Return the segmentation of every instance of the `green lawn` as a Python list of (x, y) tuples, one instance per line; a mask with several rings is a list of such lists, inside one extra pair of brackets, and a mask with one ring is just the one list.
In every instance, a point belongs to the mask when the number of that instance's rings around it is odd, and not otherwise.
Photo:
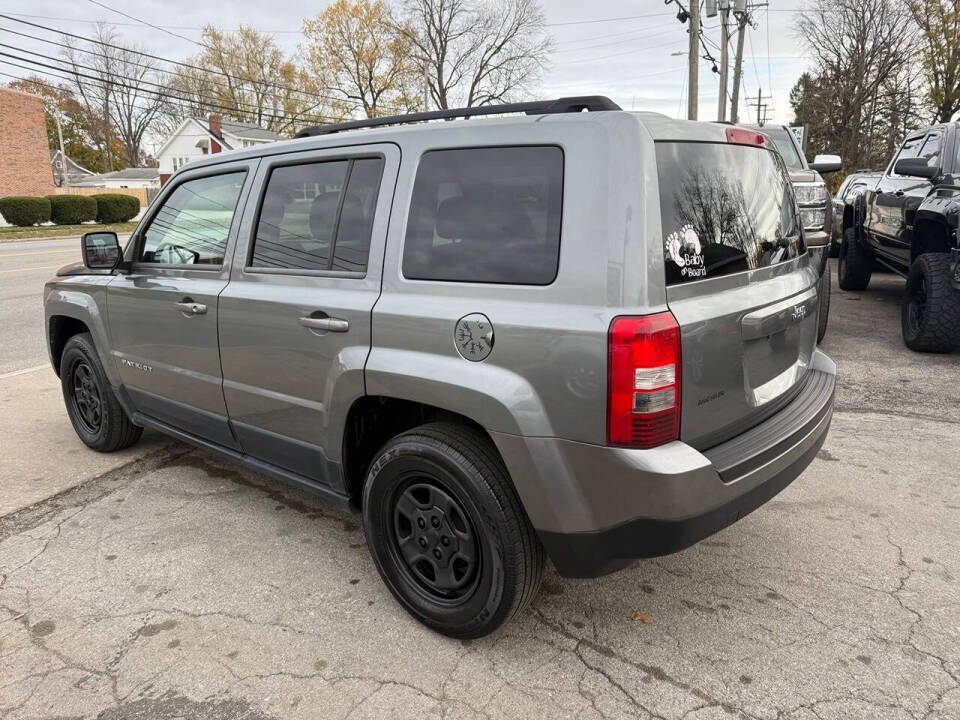
[(78, 236), (88, 232), (103, 231), (113, 231), (120, 235), (131, 232), (136, 226), (135, 222), (109, 224), (57, 225), (29, 227), (0, 227), (0, 242), (18, 240), (70, 236)]

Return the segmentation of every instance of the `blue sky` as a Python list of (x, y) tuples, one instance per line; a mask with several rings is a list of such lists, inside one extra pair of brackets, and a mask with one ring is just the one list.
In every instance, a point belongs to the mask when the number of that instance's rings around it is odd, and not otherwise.
[[(554, 42), (551, 64), (538, 93), (542, 97), (578, 94), (607, 94), (626, 108), (658, 111), (678, 118), (685, 112), (686, 55), (671, 55), (687, 50), (686, 26), (676, 20), (676, 5), (667, 6), (660, 0), (541, 0)], [(104, 5), (119, 9), (150, 23), (172, 28), (177, 34), (199, 39), (199, 27), (208, 23), (229, 28), (245, 23), (274, 33), (279, 44), (290, 52), (296, 49), (302, 17), (319, 13), (327, 2), (254, 2), (247, 0), (142, 0), (130, 4), (119, 0), (99, 0)], [(770, 0), (770, 7), (756, 10), (756, 28), (749, 33), (745, 54), (744, 90), (755, 98), (759, 87), (765, 95), (772, 95), (772, 120), (785, 123), (792, 119), (787, 96), (791, 87), (808, 64), (807, 51), (791, 29), (802, 0)], [(6, 0), (3, 12), (78, 34), (89, 33), (93, 19), (111, 22), (125, 39), (142, 44), (156, 54), (177, 59), (199, 51), (197, 46), (136, 22), (86, 0)], [(708, 61), (700, 61), (700, 119), (716, 119), (718, 83)], [(719, 29), (717, 18), (704, 20), (711, 51), (719, 58)], [(7, 34), (6, 43), (49, 53), (49, 46)], [(24, 71), (0, 65), (1, 71), (24, 75)], [(741, 102), (741, 118), (752, 111)], [(13, 25), (0, 20), (0, 28)]]

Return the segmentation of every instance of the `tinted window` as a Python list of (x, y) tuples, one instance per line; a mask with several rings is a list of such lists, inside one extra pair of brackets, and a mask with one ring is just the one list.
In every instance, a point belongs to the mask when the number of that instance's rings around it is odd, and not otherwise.
[(910, 138), (906, 141), (892, 162), (889, 173), (892, 176), (899, 177), (892, 170), (900, 159), (917, 157), (923, 137)]
[(197, 264), (220, 265), (223, 261), (229, 232), (245, 177), (244, 171), (187, 181), (177, 186), (160, 207), (146, 230), (143, 250), (140, 258), (141, 262), (171, 264)]
[(760, 131), (772, 139), (775, 147), (783, 159), (787, 167), (795, 169), (803, 169), (803, 162), (796, 149), (791, 132), (782, 128), (777, 128), (763, 127)]
[(939, 162), (941, 143), (941, 131), (933, 131), (928, 134), (919, 153), (918, 157), (922, 157), (928, 161), (928, 165), (933, 166)]
[(347, 271), (364, 271), (367, 264), (374, 214), (378, 197), (383, 164), (383, 160), (372, 158), (355, 160), (351, 168), (341, 212), (332, 263), (332, 269)]
[(471, 282), (542, 285), (551, 283), (557, 274), (559, 252), (563, 174), (563, 153), (558, 147), (496, 147), (426, 152), (422, 157), (415, 181), (408, 222), (402, 268), (406, 278)]
[(258, 221), (251, 262), (254, 267), (281, 268), (304, 270), (342, 270), (365, 271), (372, 221), (379, 185), (382, 161), (376, 157), (352, 161), (342, 160), (277, 167), (271, 172)]
[(666, 276), (668, 284), (706, 279), (768, 266), (797, 257), (805, 250), (798, 226), (791, 184), (780, 156), (765, 149), (731, 144), (665, 142), (656, 144)]

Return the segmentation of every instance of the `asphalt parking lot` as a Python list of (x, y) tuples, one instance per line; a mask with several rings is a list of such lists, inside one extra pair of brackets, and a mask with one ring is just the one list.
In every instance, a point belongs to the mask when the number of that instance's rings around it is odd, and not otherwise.
[[(550, 569), (531, 611), (488, 638), (464, 643), (436, 635), (409, 618), (382, 584), (368, 555), (358, 519), (196, 449), (149, 435), (137, 452), (109, 461), (94, 457), (72, 435), (51, 370), (9, 374), (44, 362), (44, 357), (4, 355), (0, 378), (0, 489), (0, 666), (0, 716), (11, 718), (478, 718), (785, 718), (795, 720), (867, 718), (958, 718), (960, 708), (960, 356), (917, 355), (903, 347), (899, 331), (900, 278), (882, 273), (865, 293), (834, 293), (825, 349), (839, 364), (840, 382), (832, 431), (816, 460), (792, 486), (755, 513), (696, 547), (594, 581), (564, 580)], [(33, 344), (42, 328), (1, 324), (2, 346)], [(33, 272), (28, 293), (38, 293), (44, 274)], [(1, 255), (0, 272), (15, 267)]]

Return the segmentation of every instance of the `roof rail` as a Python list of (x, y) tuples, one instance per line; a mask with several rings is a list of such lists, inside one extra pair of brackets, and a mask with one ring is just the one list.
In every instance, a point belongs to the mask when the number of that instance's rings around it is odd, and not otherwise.
[(412, 113), (402, 115), (388, 116), (309, 127), (296, 134), (297, 138), (331, 134), (353, 129), (405, 124), (444, 119), (466, 118), (486, 115), (511, 113), (540, 114), (575, 113), (585, 111), (615, 111), (623, 109), (606, 96), (579, 96), (575, 97), (565, 97), (554, 100), (539, 101), (493, 105)]

